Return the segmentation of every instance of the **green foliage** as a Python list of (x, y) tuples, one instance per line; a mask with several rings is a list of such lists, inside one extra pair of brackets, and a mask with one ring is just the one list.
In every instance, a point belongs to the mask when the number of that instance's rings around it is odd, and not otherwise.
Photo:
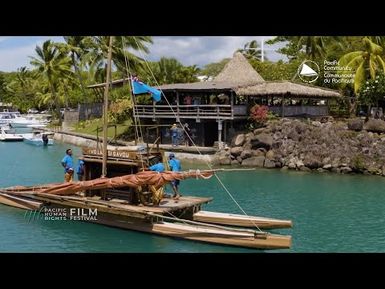
[(230, 58), (226, 58), (224, 59), (223, 59), (219, 62), (212, 63), (205, 65), (203, 69), (201, 70), (201, 74), (210, 77), (214, 77), (218, 75), (223, 69), (225, 66), (230, 60)]
[(271, 61), (261, 62), (253, 59), (249, 61), (252, 66), (266, 81), (285, 80), (290, 80), (296, 75), (299, 64), (300, 65), (301, 61), (297, 60), (287, 63), (286, 63), (281, 60), (277, 62), (269, 62)]
[[(257, 41), (255, 40), (246, 43), (242, 49), (238, 49), (237, 51), (241, 52), (246, 58), (250, 60), (251, 59), (261, 60), (261, 50)], [(265, 59), (267, 60), (266, 57)]]
[(360, 90), (358, 95), (358, 99), (361, 104), (370, 106), (371, 105), (375, 105), (377, 104), (379, 100), (383, 99), (385, 95), (385, 74), (381, 72), (374, 79), (370, 79), (365, 82), (362, 86)]
[(143, 69), (140, 73), (140, 78), (144, 81), (151, 85), (175, 83), (187, 83), (194, 82), (198, 81), (197, 76), (200, 72), (199, 68), (195, 65), (191, 66), (183, 66), (177, 59), (173, 58), (168, 58), (162, 57), (159, 62), (155, 62), (149, 63), (150, 69)]
[(113, 123), (122, 123), (128, 119), (132, 117), (132, 113), (133, 105), (131, 100), (126, 98), (125, 99), (115, 100), (117, 101), (113, 102), (109, 105), (109, 109), (108, 114), (109, 112), (109, 120)]
[(370, 78), (375, 80), (376, 74), (380, 71), (385, 72), (385, 63), (382, 57), (383, 51), (382, 47), (378, 45), (371, 41), (367, 36), (362, 39), (362, 49), (357, 51), (350, 52), (342, 56), (339, 62), (343, 66), (347, 66), (351, 68), (355, 74), (354, 83), (354, 90), (356, 94), (358, 93), (364, 83)]

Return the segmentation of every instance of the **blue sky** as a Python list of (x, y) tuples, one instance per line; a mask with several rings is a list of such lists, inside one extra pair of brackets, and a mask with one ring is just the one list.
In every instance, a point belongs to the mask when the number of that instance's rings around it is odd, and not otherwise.
[[(163, 56), (176, 58), (185, 65), (191, 65), (195, 64), (201, 67), (209, 63), (219, 61), (224, 58), (231, 57), (234, 51), (239, 48), (242, 48), (245, 43), (254, 40), (261, 41), (262, 36), (166, 36), (157, 36), (153, 38), (154, 44), (150, 46), (150, 54), (145, 57), (149, 60), (156, 61)], [(36, 36), (0, 36), (0, 70), (5, 72), (14, 71), (18, 68), (24, 66), (30, 67), (30, 60), (29, 56), (34, 56), (36, 44), (41, 46), (43, 42), (49, 39), (56, 42), (64, 42), (63, 37), (59, 36), (55, 37)], [(269, 46), (265, 45), (265, 55), (271, 60), (275, 61), (283, 58), (283, 56), (275, 52), (278, 46)], [(272, 37), (265, 36), (265, 40)]]

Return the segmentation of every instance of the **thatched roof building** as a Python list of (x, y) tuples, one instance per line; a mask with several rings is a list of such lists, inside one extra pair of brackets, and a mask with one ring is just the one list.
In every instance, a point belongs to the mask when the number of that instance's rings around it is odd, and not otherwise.
[(189, 83), (166, 84), (156, 87), (164, 91), (195, 91), (210, 92), (231, 90), (235, 92), (236, 95), (251, 96), (283, 96), (321, 98), (332, 98), (341, 97), (341, 95), (338, 91), (306, 84), (302, 84), (285, 81), (265, 81), (255, 69), (250, 65), (248, 61), (240, 52), (236, 52), (231, 60), (226, 65), (222, 71), (212, 81)]
[(259, 74), (250, 64), (244, 56), (240, 52), (236, 52), (231, 60), (226, 64), (224, 68), (214, 79), (215, 82), (233, 83), (239, 86), (253, 85), (259, 83), (266, 81), (259, 75)]
[(278, 96), (304, 97), (319, 98), (329, 98), (333, 97), (337, 98), (341, 96), (339, 92), (331, 89), (309, 85), (295, 83), (287, 81), (268, 81), (255, 85), (242, 87), (235, 89), (236, 95), (253, 96), (267, 96), (271, 95)]

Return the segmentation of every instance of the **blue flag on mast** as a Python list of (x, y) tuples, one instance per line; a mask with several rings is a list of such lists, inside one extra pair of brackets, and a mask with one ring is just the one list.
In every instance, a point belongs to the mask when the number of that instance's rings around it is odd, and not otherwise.
[(149, 86), (140, 81), (139, 81), (137, 77), (133, 77), (132, 80), (132, 84), (133, 94), (137, 94), (150, 93), (152, 96), (154, 101), (156, 102), (160, 101), (161, 97), (161, 91), (159, 91), (159, 90)]

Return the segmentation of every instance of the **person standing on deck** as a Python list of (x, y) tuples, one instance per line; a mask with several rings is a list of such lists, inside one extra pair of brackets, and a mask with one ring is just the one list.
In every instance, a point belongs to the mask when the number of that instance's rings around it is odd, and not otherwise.
[(157, 163), (149, 167), (150, 170), (153, 171), (160, 172), (164, 172), (165, 170), (165, 168), (163, 164), (159, 158), (157, 158)]
[(63, 158), (61, 162), (62, 165), (65, 169), (65, 173), (64, 178), (65, 182), (72, 182), (73, 178), (74, 169), (73, 168), (73, 163), (72, 152), (71, 148), (66, 150), (66, 154)]
[(84, 181), (84, 162), (83, 157), (79, 157), (79, 159), (76, 174), (77, 172), (78, 180), (80, 181)]
[[(179, 160), (175, 158), (175, 156), (172, 152), (169, 156), (169, 164), (170, 170), (174, 172), (178, 172), (181, 171), (181, 165)], [(175, 199), (179, 199), (180, 195), (181, 196), (178, 190), (178, 187), (180, 183), (180, 180), (173, 180), (175, 181), (171, 181), (172, 188), (174, 192), (174, 194), (173, 198)]]

